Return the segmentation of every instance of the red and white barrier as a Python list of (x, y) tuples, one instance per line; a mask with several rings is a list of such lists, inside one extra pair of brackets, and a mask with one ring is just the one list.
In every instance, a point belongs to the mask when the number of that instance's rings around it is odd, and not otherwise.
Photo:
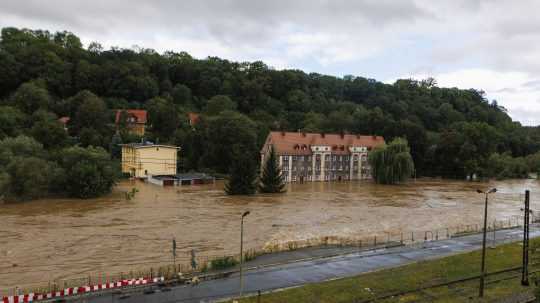
[(70, 296), (78, 294), (94, 292), (101, 290), (108, 289), (119, 288), (127, 286), (151, 284), (160, 282), (164, 281), (164, 277), (149, 279), (151, 278), (143, 278), (119, 281), (88, 286), (84, 286), (73, 288), (67, 288), (59, 291), (42, 294), (37, 294), (33, 293), (15, 296), (2, 297), (2, 303), (23, 303), (55, 298)]

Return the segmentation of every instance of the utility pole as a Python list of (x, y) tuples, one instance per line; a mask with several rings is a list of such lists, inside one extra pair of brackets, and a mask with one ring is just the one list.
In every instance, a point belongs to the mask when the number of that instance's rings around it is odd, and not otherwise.
[(530, 193), (528, 189), (525, 192), (525, 197), (524, 220), (523, 243), (523, 254), (522, 263), (523, 261), (522, 270), (522, 277), (521, 284), (524, 286), (529, 286), (529, 280), (528, 278), (529, 274), (528, 270), (529, 256), (529, 223), (530, 205), (529, 201), (530, 197)]
[(251, 213), (248, 211), (247, 211), (243, 213), (241, 219), (241, 224), (240, 251), (240, 284), (239, 297), (242, 297), (243, 289), (243, 242), (243, 227), (244, 217), (245, 217)]
[(173, 260), (173, 264), (175, 273), (176, 275), (176, 247), (177, 247), (175, 238), (173, 238), (172, 243), (172, 248)]
[(483, 235), (482, 250), (481, 269), (480, 278), (479, 297), (482, 298), (484, 294), (484, 290), (485, 270), (485, 263), (486, 247), (487, 225), (487, 213), (488, 201), (488, 197), (490, 193), (494, 193), (498, 190), (496, 188), (492, 188), (491, 190), (485, 192), (481, 190), (477, 189), (477, 192), (485, 194), (484, 220)]

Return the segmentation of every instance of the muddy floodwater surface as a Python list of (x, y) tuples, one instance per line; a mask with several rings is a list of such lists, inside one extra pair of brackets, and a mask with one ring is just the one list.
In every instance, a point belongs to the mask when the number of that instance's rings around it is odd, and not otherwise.
[[(251, 197), (226, 196), (223, 192), (223, 184), (219, 182), (213, 185), (174, 187), (161, 187), (136, 181), (123, 181), (115, 189), (113, 193), (103, 198), (87, 200), (50, 199), (17, 204), (0, 205), (0, 289), (42, 284), (52, 280), (83, 277), (91, 274), (125, 272), (135, 268), (145, 268), (171, 262), (171, 239), (176, 237), (178, 260), (189, 260), (189, 252), (194, 249), (198, 256), (220, 256), (238, 253), (240, 214), (248, 209), (251, 213), (245, 220), (245, 247), (260, 250), (289, 242), (331, 236), (350, 237), (367, 236), (392, 232), (425, 230), (480, 223), (483, 215), (483, 196), (474, 191), (479, 188), (497, 187), (498, 191), (490, 200), (489, 220), (504, 220), (520, 214), (525, 189), (531, 189), (531, 208), (540, 209), (540, 182), (535, 180), (515, 180), (485, 183), (439, 180), (418, 180), (397, 186), (376, 185), (370, 182), (312, 183), (290, 185), (287, 193), (279, 195), (258, 195)], [(134, 187), (140, 190), (132, 200), (126, 200), (124, 193)]]

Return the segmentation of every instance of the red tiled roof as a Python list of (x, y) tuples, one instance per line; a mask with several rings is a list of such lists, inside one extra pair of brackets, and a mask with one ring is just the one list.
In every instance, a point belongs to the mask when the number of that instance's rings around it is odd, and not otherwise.
[(362, 147), (373, 148), (385, 143), (384, 138), (380, 136), (371, 136), (347, 134), (326, 134), (312, 133), (290, 132), (270, 132), (266, 141), (265, 148), (269, 144), (273, 145), (278, 154), (303, 155), (307, 155), (312, 154), (311, 146), (329, 146), (333, 154), (349, 154), (349, 147)]
[(201, 116), (197, 113), (191, 112), (188, 113), (188, 118), (191, 126), (192, 125), (193, 125), (197, 123), (200, 117)]
[(147, 121), (147, 112), (146, 110), (128, 109), (126, 110), (117, 110), (116, 114), (115, 123), (119, 123), (121, 112), (123, 111), (127, 112), (128, 116), (130, 116), (135, 117), (136, 121), (136, 123), (146, 123)]
[(60, 118), (57, 120), (63, 124), (67, 124), (70, 120), (70, 117), (65, 116)]

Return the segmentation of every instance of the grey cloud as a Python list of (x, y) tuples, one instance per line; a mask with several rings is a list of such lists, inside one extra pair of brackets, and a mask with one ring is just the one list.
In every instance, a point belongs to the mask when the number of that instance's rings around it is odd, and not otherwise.
[(119, 31), (131, 31), (154, 32), (171, 36), (179, 35), (215, 39), (226, 45), (232, 46), (242, 44), (257, 47), (266, 46), (271, 43), (281, 42), (279, 38), (289, 32), (314, 33), (337, 33), (342, 32), (352, 36), (376, 25), (379, 29), (396, 24), (412, 22), (418, 18), (429, 18), (430, 14), (417, 5), (414, 0), (394, 1), (387, 0), (333, 1), (328, 0), (270, 1), (247, 1), (173, 0), (153, 1), (149, 0), (119, 1), (86, 1), (52, 0), (48, 1), (30, 0), (26, 1), (16, 0), (5, 0), (0, 3), (0, 17), (7, 14), (24, 19), (41, 20), (45, 22), (65, 25), (71, 31), (93, 34), (104, 34), (115, 35)]

